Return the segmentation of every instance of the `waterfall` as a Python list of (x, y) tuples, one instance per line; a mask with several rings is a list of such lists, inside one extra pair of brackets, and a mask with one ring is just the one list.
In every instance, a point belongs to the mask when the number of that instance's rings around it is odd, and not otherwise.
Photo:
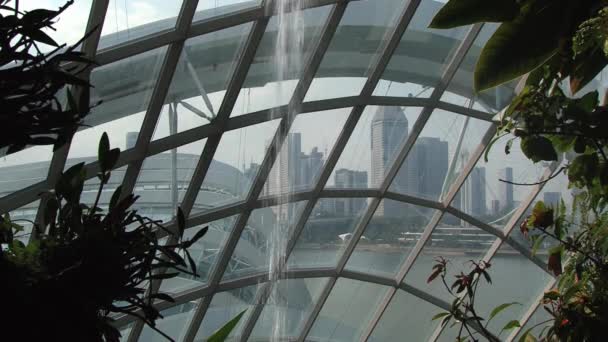
[[(291, 88), (285, 83), (298, 79), (300, 75), (299, 71), (303, 69), (303, 64), (304, 21), (301, 10), (304, 0), (273, 0), (277, 24), (273, 71), (276, 82), (275, 96), (279, 97), (286, 96), (285, 91)], [(275, 209), (276, 219), (268, 244), (269, 268), (269, 277), (272, 289), (268, 301), (268, 309), (274, 306), (272, 313), (272, 330), (270, 334), (270, 341), (278, 341), (288, 334), (288, 304), (287, 287), (283, 280), (280, 285), (281, 273), (286, 272), (286, 249), (290, 224), (294, 219), (295, 211), (289, 201), (284, 201), (285, 204), (279, 204)], [(270, 175), (277, 189), (276, 193), (291, 196), (299, 180), (297, 176), (298, 172), (297, 168), (299, 157), (295, 155), (291, 139), (287, 136), (282, 146), (275, 146), (279, 152), (275, 162), (278, 172)], [(275, 117), (285, 113), (273, 112), (270, 116)], [(291, 120), (294, 113), (287, 113), (287, 120)]]

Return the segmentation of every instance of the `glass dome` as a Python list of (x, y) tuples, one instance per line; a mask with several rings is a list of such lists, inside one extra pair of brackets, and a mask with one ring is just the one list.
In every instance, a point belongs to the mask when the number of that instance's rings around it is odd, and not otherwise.
[[(566, 178), (558, 178), (545, 186), (515, 187), (498, 179), (529, 183), (548, 176), (557, 165), (531, 164), (515, 146), (507, 156), (499, 141), (484, 161), (484, 151), (497, 129), (492, 119), (513, 97), (517, 81), (477, 94), (472, 89), (472, 73), (482, 47), (496, 27), (488, 24), (442, 31), (426, 28), (445, 0), (308, 0), (279, 17), (272, 0), (136, 0), (78, 1), (59, 19), (57, 38), (72, 43), (97, 23), (104, 23), (100, 39), (89, 44), (99, 65), (91, 74), (93, 108), (68, 148), (33, 147), (0, 159), (0, 209), (17, 217), (35, 218), (39, 213), (38, 195), (68, 166), (85, 161), (89, 177), (82, 200), (92, 200), (97, 187), (95, 156), (100, 135), (107, 131), (112, 145), (123, 149), (103, 202), (119, 184), (141, 196), (137, 204), (140, 212), (171, 224), (177, 205), (187, 214), (188, 235), (207, 225), (210, 232), (192, 248), (202, 277), (194, 278), (182, 276), (161, 282), (159, 290), (174, 295), (176, 303), (157, 302), (165, 318), (157, 326), (179, 341), (201, 341), (239, 312), (247, 310), (230, 339), (245, 341), (398, 341), (454, 340), (455, 329), (443, 329), (430, 317), (451, 305), (440, 284), (426, 282), (435, 256), (450, 257), (457, 272), (471, 259), (491, 261), (494, 284), (480, 293), (483, 311), (503, 302), (522, 303), (489, 327), (497, 334), (504, 323), (514, 318), (526, 323), (535, 314), (540, 294), (556, 280), (546, 271), (546, 258), (542, 252), (534, 256), (516, 227), (535, 197), (551, 202), (562, 196), (570, 204)], [(164, 339), (132, 316), (117, 316), (125, 341), (160, 341)], [(276, 55), (283, 24), (297, 21), (301, 26), (299, 50)], [(64, 3), (60, 0), (23, 5), (54, 8)], [(283, 57), (289, 62), (280, 75), (275, 72)]]

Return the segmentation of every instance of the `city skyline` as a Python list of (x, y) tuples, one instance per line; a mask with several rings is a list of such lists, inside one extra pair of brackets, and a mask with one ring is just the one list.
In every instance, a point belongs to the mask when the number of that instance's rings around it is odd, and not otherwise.
[[(383, 181), (386, 173), (391, 166), (396, 153), (408, 136), (409, 123), (404, 111), (399, 107), (378, 107), (370, 124), (370, 172), (354, 169), (336, 166), (331, 178), (334, 188), (378, 188)], [(411, 149), (406, 159), (400, 168), (391, 185), (391, 191), (437, 200), (445, 190), (450, 159), (449, 150), (449, 142), (436, 137), (421, 136)], [(313, 146), (306, 150), (303, 149), (302, 132), (289, 132), (264, 188), (264, 195), (286, 193), (311, 188), (326, 160), (326, 152), (320, 152), (319, 146)], [(475, 167), (451, 205), (475, 216), (483, 216), (494, 211), (500, 212), (511, 209), (514, 204), (514, 189), (512, 184), (507, 184), (499, 189), (497, 198), (487, 197), (486, 167)], [(362, 206), (362, 199), (349, 199), (333, 202), (334, 208), (320, 208), (319, 210), (332, 211), (338, 215), (352, 213)], [(376, 211), (379, 215), (396, 216), (401, 208), (391, 207), (392, 203), (381, 203)], [(259, 167), (259, 163), (250, 163), (249, 167), (244, 167), (244, 174), (250, 178), (255, 176)], [(502, 178), (509, 181), (513, 181), (513, 169), (508, 167), (501, 170)]]

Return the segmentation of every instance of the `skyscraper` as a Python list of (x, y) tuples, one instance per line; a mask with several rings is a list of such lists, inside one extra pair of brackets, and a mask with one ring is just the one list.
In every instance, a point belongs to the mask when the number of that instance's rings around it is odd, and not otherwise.
[(505, 180), (506, 182), (499, 182), (499, 198), (500, 210), (509, 210), (514, 207), (514, 203), (513, 190), (514, 192), (513, 184), (507, 183), (508, 182), (513, 182), (513, 169), (509, 166), (499, 170), (499, 179)]
[(312, 184), (315, 179), (316, 175), (323, 165), (323, 153), (318, 151), (318, 147), (314, 147), (309, 154), (301, 153), (300, 168), (301, 169), (299, 182), (295, 187), (300, 187)]
[[(380, 186), (396, 152), (408, 135), (408, 122), (404, 112), (398, 107), (378, 107), (371, 124), (371, 186), (375, 188)], [(381, 203), (376, 210), (376, 215), (391, 215), (391, 211), (399, 209), (385, 207), (385, 203)], [(398, 177), (394, 180), (399, 184), (403, 183), (404, 187), (408, 177)]]
[(559, 192), (545, 192), (543, 196), (543, 202), (548, 206), (555, 208), (558, 206), (561, 200), (561, 193)]
[(474, 216), (482, 216), (487, 213), (486, 200), (486, 173), (484, 167), (475, 167), (470, 173), (461, 190), (462, 193), (461, 198), (461, 202), (463, 211)]
[(269, 175), (266, 185), (266, 193), (273, 193), (288, 192), (301, 184), (302, 173), (301, 160), (302, 156), (301, 145), (301, 133), (289, 133), (286, 138), (284, 143), (278, 155), (274, 166)]
[(441, 194), (443, 184), (448, 168), (448, 143), (437, 138), (431, 137), (419, 137), (417, 142), (412, 149), (400, 171), (397, 176), (399, 179), (398, 184), (402, 186), (405, 185), (405, 188), (396, 190), (410, 193), (414, 195), (428, 198), (433, 200), (438, 199)]
[[(338, 169), (335, 174), (335, 187), (347, 189), (352, 188), (367, 188), (367, 172), (363, 171), (357, 171), (345, 169)], [(336, 198), (334, 202), (334, 208), (336, 216), (347, 216), (356, 214), (366, 206), (366, 198)]]

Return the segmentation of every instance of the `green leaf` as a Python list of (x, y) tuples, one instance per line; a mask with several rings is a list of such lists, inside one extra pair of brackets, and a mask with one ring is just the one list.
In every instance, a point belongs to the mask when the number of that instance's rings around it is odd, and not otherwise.
[(492, 284), (492, 281), (490, 276), (486, 270), (484, 270), (483, 269), (482, 274), (487, 282), (490, 284)]
[(116, 148), (112, 149), (108, 151), (107, 159), (106, 157), (104, 168), (108, 171), (112, 169), (113, 169), (117, 162), (120, 155), (120, 149)]
[(57, 194), (65, 198), (70, 201), (75, 202), (79, 200), (83, 185), (86, 174), (84, 162), (72, 166), (62, 174), (55, 187)]
[(73, 111), (78, 111), (78, 106), (76, 101), (71, 91), (70, 87), (67, 87), (66, 94), (68, 102), (68, 108)]
[(23, 33), (23, 34), (29, 37), (33, 40), (49, 45), (56, 47), (58, 47), (59, 46), (56, 41), (46, 34), (46, 33), (39, 29), (29, 29), (25, 30), (24, 28)]
[(150, 299), (158, 299), (173, 303), (175, 303), (175, 299), (171, 296), (165, 293), (156, 293), (149, 296)]
[(568, 168), (568, 177), (570, 182), (577, 182), (582, 181), (591, 183), (597, 174), (599, 170), (599, 159), (596, 153), (586, 154), (577, 156), (570, 164)]
[(178, 272), (175, 272), (171, 273), (162, 273), (154, 274), (148, 277), (147, 279), (153, 280), (154, 279), (159, 280), (166, 279), (170, 279), (175, 277), (179, 275), (179, 273)]
[(427, 283), (431, 283), (438, 275), (442, 273), (443, 270), (440, 268), (436, 269), (435, 269), (429, 277), (428, 276)]
[(596, 75), (603, 70), (606, 65), (608, 65), (608, 59), (601, 49), (595, 49), (590, 55), (578, 58), (574, 61), (575, 64), (574, 69), (571, 73), (570, 78), (570, 87), (572, 94), (575, 94), (587, 85), (590, 81), (594, 79)]
[(533, 256), (536, 255), (536, 254), (542, 243), (545, 240), (546, 236), (546, 235), (539, 235), (532, 238), (534, 242), (533, 243), (532, 249), (531, 251)]
[(108, 136), (106, 132), (104, 132), (101, 137), (99, 142), (98, 149), (98, 159), (102, 173), (103, 172), (109, 171), (105, 167), (105, 166), (107, 162), (108, 154), (110, 149), (110, 145)]
[(599, 94), (597, 90), (585, 94), (582, 98), (574, 100), (574, 103), (579, 107), (589, 113), (590, 113), (598, 106), (599, 102)]
[(58, 15), (58, 11), (51, 10), (45, 9), (35, 9), (25, 13), (21, 19), (25, 25), (31, 25), (39, 23), (46, 20), (50, 20), (54, 18)]
[(190, 241), (193, 243), (197, 241), (201, 238), (206, 234), (208, 230), (208, 226), (199, 230), (189, 241)]
[(119, 185), (115, 190), (112, 195), (109, 205), (110, 210), (111, 210), (115, 207), (118, 202), (119, 201), (122, 190), (122, 185)]
[(521, 327), (519, 321), (515, 320), (511, 320), (502, 328), (501, 333), (505, 331), (507, 331), (516, 328)]
[(184, 233), (185, 227), (185, 216), (181, 207), (178, 207), (177, 210), (177, 219), (179, 234), (180, 237), (182, 237)]
[(192, 272), (197, 278), (198, 276), (198, 275), (196, 271), (196, 263), (190, 254), (190, 253), (187, 252), (186, 254), (189, 265)]
[(542, 161), (556, 161), (558, 158), (557, 153), (552, 143), (548, 138), (541, 136), (530, 136), (522, 138), (520, 145), (521, 148), (526, 157), (530, 159), (535, 163)]
[(448, 315), (452, 315), (451, 314), (450, 312), (443, 312), (439, 313), (433, 316), (431, 320), (432, 321), (439, 319)]
[(509, 307), (513, 305), (518, 305), (520, 304), (516, 302), (513, 302), (509, 303), (504, 303), (500, 305), (499, 305), (493, 309), (488, 317), (488, 322), (492, 320), (495, 316)]
[(530, 217), (528, 221), (528, 225), (532, 227), (538, 227), (547, 228), (554, 223), (554, 212), (553, 208), (547, 207), (543, 201), (538, 201), (534, 206), (532, 211), (532, 215)]
[(240, 320), (246, 311), (244, 310), (231, 320), (211, 335), (207, 341), (210, 342), (222, 342), (226, 340), (237, 325)]
[(495, 0), (491, 1), (485, 0), (450, 0), (434, 17), (429, 27), (433, 28), (442, 29), (452, 28), (482, 22), (500, 22), (513, 20), (519, 12), (519, 7), (515, 0)]
[[(557, 51), (561, 30), (559, 25), (555, 25), (555, 19), (562, 16), (561, 2), (541, 2), (528, 1), (523, 3), (519, 15), (513, 20), (502, 24), (484, 46), (478, 61), (474, 77), (475, 91), (480, 92), (512, 80), (537, 68), (554, 55)], [(491, 6), (495, 1), (488, 1)]]
[[(552, 271), (555, 276), (558, 276), (562, 274), (561, 250), (562, 249), (558, 250), (551, 249), (550, 252), (548, 263), (547, 267), (549, 271)], [(563, 248), (564, 247), (560, 245), (559, 247)]]
[(44, 225), (48, 225), (55, 222), (57, 211), (60, 207), (59, 203), (55, 197), (51, 197), (46, 201), (46, 206), (44, 212)]
[(528, 329), (523, 333), (518, 341), (519, 342), (536, 342), (537, 340), (531, 333), (531, 332), (534, 327), (532, 327)]

